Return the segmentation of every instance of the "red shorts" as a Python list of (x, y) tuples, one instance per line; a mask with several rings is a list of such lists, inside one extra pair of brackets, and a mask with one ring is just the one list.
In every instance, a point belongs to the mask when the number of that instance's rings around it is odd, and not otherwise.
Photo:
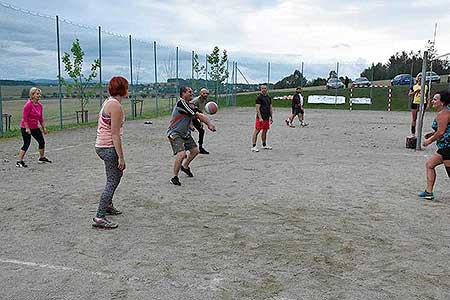
[(260, 130), (268, 130), (270, 128), (270, 124), (269, 120), (262, 120), (256, 119), (255, 124), (255, 129)]

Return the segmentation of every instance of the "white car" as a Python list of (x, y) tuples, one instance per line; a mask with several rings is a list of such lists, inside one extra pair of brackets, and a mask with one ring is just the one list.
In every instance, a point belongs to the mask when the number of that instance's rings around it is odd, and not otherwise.
[[(438, 83), (440, 83), (440, 76), (436, 73), (432, 71), (428, 71), (427, 73), (426, 71), (426, 79), (425, 77), (427, 84), (431, 79), (431, 82)], [(416, 75), (416, 77), (417, 79), (417, 75), (422, 74), (420, 73)]]

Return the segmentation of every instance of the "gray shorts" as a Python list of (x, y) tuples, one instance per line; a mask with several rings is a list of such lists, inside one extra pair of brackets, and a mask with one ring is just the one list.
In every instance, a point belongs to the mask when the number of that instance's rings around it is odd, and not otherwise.
[(186, 138), (183, 138), (177, 135), (168, 137), (173, 151), (174, 156), (175, 155), (182, 151), (188, 151), (197, 147), (197, 145), (194, 140), (190, 135)]

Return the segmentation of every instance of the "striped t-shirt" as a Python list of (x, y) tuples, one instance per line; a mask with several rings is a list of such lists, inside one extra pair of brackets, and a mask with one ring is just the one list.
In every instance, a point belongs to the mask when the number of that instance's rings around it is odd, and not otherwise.
[(172, 119), (169, 125), (167, 132), (167, 136), (179, 136), (183, 138), (187, 138), (190, 134), (189, 127), (191, 122), (195, 115), (194, 105), (189, 103), (184, 100), (185, 99), (180, 98), (174, 107), (172, 114)]

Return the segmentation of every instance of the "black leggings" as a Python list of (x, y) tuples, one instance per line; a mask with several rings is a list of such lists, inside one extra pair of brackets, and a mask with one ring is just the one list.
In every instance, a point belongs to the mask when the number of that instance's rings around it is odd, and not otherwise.
[(198, 141), (200, 148), (203, 144), (204, 137), (205, 133), (205, 130), (202, 128), (201, 123), (198, 119), (194, 118), (192, 122), (194, 127), (196, 128), (199, 133), (199, 141)]
[(27, 133), (25, 128), (21, 128), (21, 131), (24, 143), (21, 149), (22, 150), (26, 152), (28, 149), (30, 145), (31, 141), (31, 135), (35, 138), (39, 145), (39, 150), (41, 150), (45, 148), (45, 143), (44, 138), (40, 129), (39, 128), (33, 129), (29, 129), (31, 130), (31, 134)]

